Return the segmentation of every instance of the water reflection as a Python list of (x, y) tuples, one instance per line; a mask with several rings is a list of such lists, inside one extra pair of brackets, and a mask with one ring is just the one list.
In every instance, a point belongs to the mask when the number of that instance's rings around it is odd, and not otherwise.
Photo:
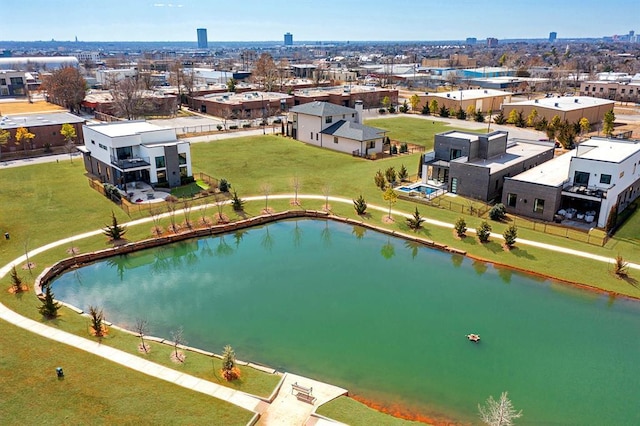
[(419, 243), (414, 241), (406, 240), (404, 244), (405, 248), (409, 249), (413, 260), (414, 260), (419, 252), (419, 250), (422, 245)]
[(216, 256), (221, 257), (229, 256), (230, 255), (234, 253), (234, 249), (226, 242), (224, 235), (222, 235), (218, 237), (218, 244), (215, 251)]
[(329, 221), (325, 221), (325, 225), (321, 232), (321, 238), (326, 248), (331, 246), (331, 231), (329, 227)]
[(296, 220), (294, 229), (292, 230), (293, 236), (293, 242), (295, 247), (299, 249), (301, 241), (302, 235), (302, 230), (299, 226), (299, 221)]
[(463, 256), (459, 254), (452, 254), (451, 257), (452, 265), (457, 268), (459, 268), (462, 264), (464, 260), (464, 256)]
[(474, 269), (477, 274), (478, 275), (482, 275), (487, 271), (488, 267), (487, 263), (482, 261), (476, 260), (474, 260), (472, 264), (473, 269)]
[(386, 259), (390, 259), (395, 256), (395, 248), (393, 244), (391, 242), (391, 238), (389, 237), (388, 236), (387, 243), (382, 246), (381, 252), (382, 256)]
[(358, 225), (354, 225), (352, 230), (352, 234), (359, 240), (361, 240), (365, 235), (367, 231), (367, 229), (363, 227)]
[(264, 226), (265, 232), (262, 238), (261, 242), (261, 246), (266, 250), (270, 252), (273, 248), (274, 244), (274, 240), (269, 231), (269, 225)]

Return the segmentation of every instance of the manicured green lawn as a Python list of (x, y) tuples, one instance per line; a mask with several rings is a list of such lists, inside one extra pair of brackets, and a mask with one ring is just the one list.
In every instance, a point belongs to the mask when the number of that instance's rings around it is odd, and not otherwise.
[(347, 424), (356, 426), (361, 425), (396, 426), (423, 425), (426, 423), (406, 420), (390, 416), (379, 412), (355, 400), (348, 397), (340, 397), (323, 405), (317, 409), (317, 413), (319, 414)]
[[(0, 417), (4, 425), (35, 424), (212, 424), (246, 425), (253, 413), (206, 395), (191, 391), (170, 383), (156, 379), (66, 345), (55, 343), (0, 320), (0, 398), (2, 408)], [(58, 380), (54, 371), (57, 366), (63, 367), (66, 377), (62, 380)]]
[[(387, 135), (390, 139), (424, 146), (428, 152), (433, 149), (434, 135), (438, 133), (454, 130), (456, 125), (452, 126), (442, 121), (438, 121), (438, 117), (433, 117), (433, 119), (424, 119), (407, 116), (382, 119), (372, 119), (366, 120), (366, 125), (384, 129), (388, 131)], [(486, 125), (479, 123), (473, 123), (477, 125), (477, 131), (465, 129), (467, 131), (486, 133)]]

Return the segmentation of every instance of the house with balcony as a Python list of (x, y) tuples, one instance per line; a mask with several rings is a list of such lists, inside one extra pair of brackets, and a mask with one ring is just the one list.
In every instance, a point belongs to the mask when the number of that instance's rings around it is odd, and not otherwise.
[(287, 125), (287, 131), (294, 139), (320, 147), (351, 154), (357, 156), (366, 157), (381, 153), (383, 149), (385, 130), (361, 124), (361, 119), (363, 111), (362, 101), (356, 102), (356, 108), (351, 108), (327, 102), (314, 101), (291, 108)]
[(544, 221), (557, 221), (570, 220), (602, 228), (606, 227), (610, 215), (620, 213), (640, 195), (640, 141), (634, 140), (606, 139), (594, 137), (589, 140), (581, 143), (573, 150), (543, 164), (512, 177), (507, 177), (504, 184), (503, 201), (509, 213), (525, 216)]
[(495, 131), (486, 135), (460, 131), (449, 131), (435, 135), (434, 142), (434, 151), (424, 155), (421, 170), (422, 181), (442, 188), (452, 193), (484, 201), (500, 199), (505, 178), (516, 175), (553, 158), (554, 148), (552, 143), (526, 140), (508, 140), (508, 131)]
[(175, 129), (162, 127), (143, 121), (126, 121), (122, 122), (83, 125), (84, 146), (78, 148), (83, 153), (85, 169), (90, 174), (98, 177), (103, 182), (110, 183), (124, 190), (129, 182), (143, 182), (155, 186), (175, 187), (181, 185), (181, 179), (192, 175), (190, 144), (177, 138)]

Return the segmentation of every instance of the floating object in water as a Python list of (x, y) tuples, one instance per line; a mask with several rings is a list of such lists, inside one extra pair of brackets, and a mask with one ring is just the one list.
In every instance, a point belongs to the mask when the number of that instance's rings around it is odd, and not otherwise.
[(476, 343), (480, 341), (480, 336), (477, 334), (468, 334), (466, 337), (471, 341)]

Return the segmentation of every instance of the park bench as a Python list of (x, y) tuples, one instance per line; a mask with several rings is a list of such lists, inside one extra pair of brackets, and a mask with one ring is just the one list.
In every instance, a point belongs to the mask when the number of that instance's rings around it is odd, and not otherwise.
[(301, 400), (313, 404), (316, 398), (312, 394), (312, 387), (306, 387), (299, 385), (296, 382), (292, 384), (292, 394), (294, 394), (298, 400)]

